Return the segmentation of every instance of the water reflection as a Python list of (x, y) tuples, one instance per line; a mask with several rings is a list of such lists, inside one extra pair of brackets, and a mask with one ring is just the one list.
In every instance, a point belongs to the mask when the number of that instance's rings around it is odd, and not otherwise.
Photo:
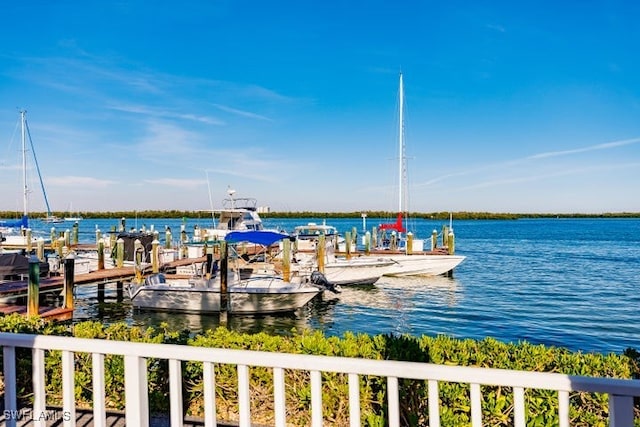
[(410, 277), (383, 277), (375, 285), (379, 290), (387, 295), (391, 299), (397, 303), (400, 296), (402, 301), (426, 298), (432, 304), (441, 304), (453, 307), (457, 305), (462, 295), (462, 286), (455, 278), (442, 276), (436, 276), (424, 277), (412, 276)]

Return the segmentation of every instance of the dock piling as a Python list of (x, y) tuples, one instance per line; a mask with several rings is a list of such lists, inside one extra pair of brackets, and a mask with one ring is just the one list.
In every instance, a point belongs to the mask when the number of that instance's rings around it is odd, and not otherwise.
[(64, 282), (63, 286), (64, 304), (64, 308), (69, 309), (74, 309), (74, 273), (75, 257), (72, 252), (64, 260)]
[(33, 256), (29, 258), (29, 273), (27, 293), (27, 316), (35, 316), (39, 315), (39, 289), (40, 261), (37, 257)]
[(77, 246), (79, 241), (79, 225), (77, 221), (76, 221), (72, 227), (72, 244), (75, 246)]
[(30, 228), (26, 230), (26, 249), (27, 253), (30, 253), (32, 250), (32, 231)]
[(45, 261), (44, 248), (44, 239), (40, 237), (37, 241), (37, 247), (36, 252), (38, 259), (42, 260), (40, 261)]
[(152, 266), (152, 272), (154, 273), (158, 273), (159, 271), (159, 246), (160, 242), (156, 239), (155, 238), (152, 242), (152, 254), (151, 258)]
[(104, 270), (105, 268), (104, 242), (101, 239), (98, 243), (98, 250), (97, 248), (98, 254), (98, 270)]
[(220, 286), (221, 308), (221, 312), (227, 312), (227, 297), (228, 275), (228, 249), (226, 241), (222, 240), (220, 243)]
[(325, 256), (326, 250), (325, 252), (326, 244), (325, 235), (321, 233), (318, 237), (317, 254), (317, 268), (320, 273), (324, 273), (325, 267)]
[(283, 267), (282, 274), (284, 282), (290, 282), (291, 268), (291, 241), (287, 238), (282, 240), (283, 248), (282, 257), (283, 263)]
[(118, 268), (122, 268), (124, 264), (124, 239), (120, 238), (118, 238), (116, 242), (116, 265)]

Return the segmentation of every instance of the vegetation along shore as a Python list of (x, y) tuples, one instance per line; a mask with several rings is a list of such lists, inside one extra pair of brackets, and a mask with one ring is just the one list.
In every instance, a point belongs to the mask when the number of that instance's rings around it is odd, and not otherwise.
[[(483, 212), (412, 212), (407, 215), (412, 218), (424, 219), (447, 220), (451, 217), (460, 220), (506, 220), (544, 218), (640, 218), (640, 212), (577, 213), (505, 213)], [(211, 214), (207, 211), (159, 210), (142, 210), (138, 211), (113, 211), (93, 212), (87, 211), (77, 212), (81, 217), (90, 219), (139, 218), (205, 218)], [(364, 213), (369, 218), (386, 218), (395, 217), (396, 212), (384, 211), (331, 212), (292, 211), (290, 212), (275, 212), (261, 213), (262, 217), (280, 218), (361, 218)], [(13, 211), (0, 211), (0, 218), (18, 218), (23, 214)], [(47, 212), (31, 212), (30, 217), (35, 219), (47, 217)], [(63, 211), (51, 212), (51, 215), (62, 217), (67, 213)]]

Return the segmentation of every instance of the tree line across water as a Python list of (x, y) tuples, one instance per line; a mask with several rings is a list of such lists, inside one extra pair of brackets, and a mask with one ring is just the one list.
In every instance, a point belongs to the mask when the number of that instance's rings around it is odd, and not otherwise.
[[(505, 213), (483, 212), (410, 212), (408, 216), (415, 219), (449, 220), (450, 216), (457, 220), (507, 220), (541, 218), (640, 218), (640, 212), (583, 213)], [(201, 211), (173, 210), (143, 210), (141, 211), (124, 211), (82, 212), (76, 213), (87, 219), (140, 218), (205, 218), (210, 216), (211, 212)], [(329, 219), (342, 218), (361, 218), (365, 213), (368, 218), (392, 218), (396, 216), (396, 212), (381, 211), (333, 212), (293, 211), (291, 212), (277, 212), (259, 213), (264, 218), (325, 218)], [(20, 214), (13, 211), (0, 211), (0, 218), (19, 218)], [(31, 218), (37, 219), (47, 217), (46, 212), (35, 212), (30, 214)], [(52, 212), (54, 216), (64, 217), (66, 213), (62, 212)]]

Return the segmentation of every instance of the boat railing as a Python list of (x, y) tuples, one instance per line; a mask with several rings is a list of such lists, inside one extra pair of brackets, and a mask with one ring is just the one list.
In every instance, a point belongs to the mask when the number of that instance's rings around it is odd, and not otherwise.
[[(271, 367), (273, 374), (274, 421), (276, 426), (285, 426), (287, 422), (285, 390), (285, 371), (293, 370), (309, 373), (311, 395), (310, 399), (311, 425), (315, 427), (326, 425), (323, 413), (323, 373), (340, 373), (348, 376), (348, 389), (345, 393), (351, 427), (361, 425), (360, 390), (359, 383), (362, 376), (386, 377), (387, 386), (388, 426), (400, 426), (399, 382), (403, 379), (424, 380), (428, 388), (428, 414), (431, 427), (440, 426), (439, 385), (444, 382), (468, 384), (471, 426), (482, 426), (483, 386), (506, 387), (513, 396), (512, 426), (523, 427), (533, 421), (528, 418), (525, 394), (529, 389), (553, 390), (557, 393), (559, 427), (568, 427), (572, 392), (604, 393), (608, 395), (609, 427), (634, 426), (634, 397), (640, 396), (640, 380), (586, 377), (551, 373), (440, 365), (426, 363), (379, 360), (198, 347), (180, 345), (128, 342), (26, 334), (0, 333), (0, 344), (3, 348), (4, 394), (5, 414), (19, 414), (17, 390), (18, 364), (16, 358), (18, 348), (32, 349), (33, 414), (46, 412), (46, 398), (45, 351), (60, 350), (62, 369), (62, 411), (69, 420), (76, 420), (74, 354), (80, 353), (92, 355), (93, 401), (94, 426), (106, 426), (105, 355), (121, 355), (124, 360), (124, 390), (126, 402), (125, 416), (127, 425), (149, 426), (149, 408), (147, 358), (166, 360), (169, 367), (170, 415), (171, 425), (182, 425), (184, 416), (182, 392), (184, 385), (181, 371), (182, 361), (203, 362), (204, 426), (216, 426), (215, 364), (234, 365), (237, 374), (238, 418), (240, 426), (251, 426), (250, 367)], [(17, 420), (9, 416), (4, 425), (15, 427)], [(45, 420), (36, 420), (33, 425), (45, 425)]]
[(240, 210), (244, 209), (248, 210), (253, 211), (257, 210), (257, 199), (253, 198), (228, 198), (223, 200), (222, 204), (224, 209), (240, 209)]

